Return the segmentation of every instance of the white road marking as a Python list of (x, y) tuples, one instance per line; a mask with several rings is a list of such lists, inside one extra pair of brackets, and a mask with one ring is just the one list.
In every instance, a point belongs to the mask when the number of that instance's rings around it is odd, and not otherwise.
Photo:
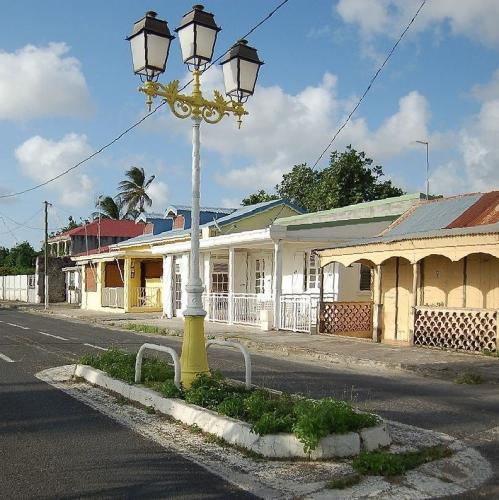
[(7, 324), (14, 327), (20, 328), (25, 330), (29, 330), (31, 328), (20, 325), (11, 323), (5, 323)]
[(13, 360), (9, 357), (1, 353), (0, 354), (0, 359), (3, 359), (4, 361), (12, 363), (16, 361)]
[(92, 345), (94, 344), (84, 343), (84, 345), (90, 347), (101, 350), (106, 351), (110, 350), (108, 349), (100, 346)]
[(46, 336), (54, 338), (61, 340), (67, 341), (68, 339), (65, 338), (60, 336), (55, 335), (40, 331), (37, 332), (39, 333)]

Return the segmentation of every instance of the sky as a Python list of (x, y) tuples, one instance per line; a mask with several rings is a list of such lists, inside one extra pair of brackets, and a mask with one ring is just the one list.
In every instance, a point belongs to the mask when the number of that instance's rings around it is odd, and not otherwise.
[[(217, 125), (201, 125), (202, 206), (237, 207), (244, 196), (260, 189), (271, 190), (296, 163), (313, 165), (368, 84), (371, 77), (422, 2), (417, 0), (290, 0), (248, 38), (264, 61), (254, 96), (250, 98), (241, 130), (230, 116)], [(136, 91), (140, 81), (132, 72), (129, 44), (125, 39), (135, 21), (152, 9), (174, 29), (193, 3), (184, 1), (92, 0), (81, 2), (18, 0), (1, 4), (3, 24), (0, 41), (0, 194), (8, 194), (43, 182), (71, 166), (111, 140), (146, 113), (144, 96)], [(499, 61), (498, 0), (429, 0), (348, 125), (331, 147), (341, 151), (350, 144), (383, 166), (386, 177), (408, 192), (425, 191), (425, 148), (417, 140), (430, 142), (430, 191), (438, 195), (491, 190), (499, 186)], [(27, 239), (38, 249), (43, 238), (43, 200), (50, 201), (49, 226), (52, 231), (66, 224), (69, 214), (77, 220), (89, 217), (99, 195), (115, 195), (126, 170), (132, 166), (143, 167), (148, 175), (156, 175), (150, 189), (154, 211), (162, 211), (169, 205), (190, 204), (191, 121), (175, 118), (166, 106), (102, 153), (61, 179), (23, 196), (0, 199), (0, 245), (9, 247)], [(220, 55), (279, 4), (280, 0), (227, 1), (213, 0), (205, 5), (221, 28), (214, 54)], [(160, 80), (165, 83), (174, 79), (188, 82), (189, 74), (182, 61), (177, 38), (171, 46), (166, 72)], [(221, 70), (217, 64), (203, 75), (203, 88), (208, 98), (214, 89), (224, 90)], [(327, 153), (317, 168), (327, 166)]]

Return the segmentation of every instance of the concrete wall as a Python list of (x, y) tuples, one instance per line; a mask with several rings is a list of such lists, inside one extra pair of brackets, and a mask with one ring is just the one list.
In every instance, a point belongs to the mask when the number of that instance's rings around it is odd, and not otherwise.
[[(65, 274), (62, 269), (73, 264), (69, 257), (49, 257), (48, 262), (49, 302), (53, 303), (64, 302), (66, 299), (66, 291)], [(44, 302), (44, 256), (38, 256), (36, 262), (36, 270), (37, 292), (39, 302)]]

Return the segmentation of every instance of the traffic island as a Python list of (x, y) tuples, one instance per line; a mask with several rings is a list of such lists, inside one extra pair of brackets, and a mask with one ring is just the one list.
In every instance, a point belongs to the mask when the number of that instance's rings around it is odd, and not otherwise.
[[(217, 436), (203, 431), (196, 425), (186, 425), (159, 413), (150, 406), (144, 406), (83, 380), (74, 378), (76, 364), (41, 371), (37, 377), (164, 447), (166, 453), (178, 453), (235, 485), (261, 498), (305, 498), (309, 499), (330, 498), (372, 499), (398, 498), (416, 499), (458, 495), (477, 488), (491, 477), (492, 471), (488, 462), (475, 450), (447, 435), (395, 422), (384, 421), (392, 441), (389, 448), (375, 452), (363, 451), (355, 458), (334, 458), (315, 460), (304, 458), (270, 459), (230, 444)], [(154, 366), (143, 365), (144, 380), (150, 370), (155, 371)]]
[(96, 356), (85, 356), (76, 367), (74, 376), (170, 417), (189, 426), (194, 426), (231, 444), (245, 449), (266, 458), (306, 458), (314, 460), (334, 457), (340, 458), (357, 456), (362, 450), (372, 451), (390, 445), (391, 441), (385, 423), (376, 415), (358, 411), (345, 402), (329, 398), (314, 400), (259, 388), (247, 388), (226, 379), (219, 373), (198, 377), (187, 391), (173, 384), (173, 371), (169, 365), (157, 359), (145, 359), (142, 368), (144, 385), (131, 383), (134, 378), (135, 355), (116, 350), (111, 350)]

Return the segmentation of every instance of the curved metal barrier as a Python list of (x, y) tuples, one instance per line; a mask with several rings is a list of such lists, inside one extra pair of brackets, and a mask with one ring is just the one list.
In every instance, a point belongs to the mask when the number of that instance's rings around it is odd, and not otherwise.
[(174, 379), (174, 383), (176, 387), (180, 389), (181, 370), (180, 361), (177, 352), (173, 348), (165, 346), (153, 344), (145, 343), (140, 348), (137, 354), (135, 368), (135, 383), (140, 383), (141, 379), (142, 363), (143, 354), (146, 349), (154, 350), (169, 353), (173, 359), (175, 372)]
[(213, 339), (206, 342), (206, 347), (207, 351), (211, 345), (215, 345), (231, 347), (239, 349), (242, 353), (244, 358), (245, 364), (245, 385), (247, 389), (251, 389), (251, 361), (250, 354), (247, 348), (243, 345), (237, 342), (232, 341), (220, 340)]

